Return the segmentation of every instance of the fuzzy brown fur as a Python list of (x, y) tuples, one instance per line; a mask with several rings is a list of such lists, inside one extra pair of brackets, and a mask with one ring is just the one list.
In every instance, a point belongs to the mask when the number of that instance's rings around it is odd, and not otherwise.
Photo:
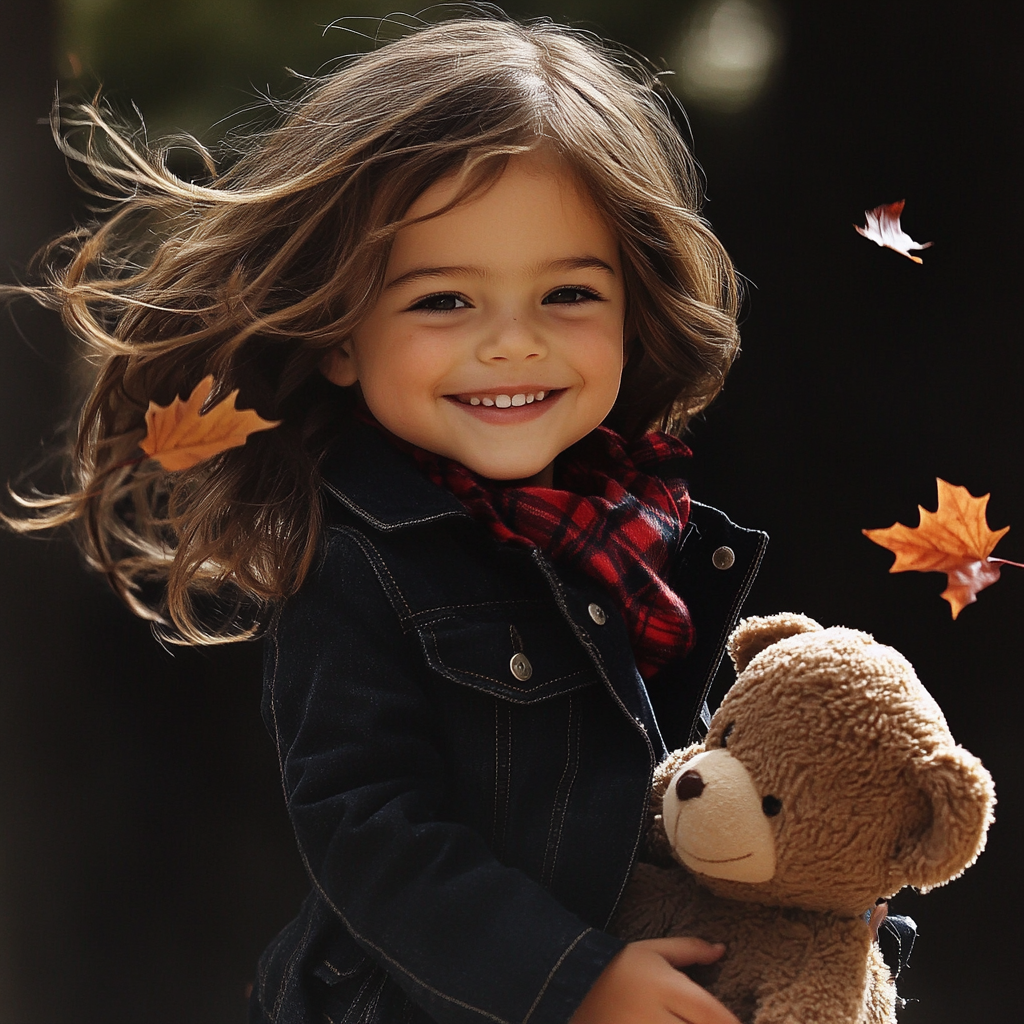
[[(875, 642), (868, 634), (839, 627), (824, 629), (805, 616), (783, 615), (744, 620), (730, 639), (730, 653), (741, 674), (713, 718), (705, 743), (672, 753), (655, 775), (649, 863), (639, 863), (612, 929), (629, 940), (691, 934), (727, 944), (724, 959), (697, 978), (747, 1024), (888, 1024), (895, 1021), (895, 989), (863, 917), (880, 897), (889, 897), (908, 884), (925, 891), (957, 877), (980, 854), (992, 815), (994, 792), (991, 777), (975, 757), (955, 744), (941, 711), (899, 652)], [(712, 750), (720, 763), (726, 752), (748, 773), (755, 801), (773, 797), (780, 806), (767, 817), (775, 869), (768, 880), (744, 881), (711, 876), (681, 865), (682, 847), (696, 840), (674, 828), (675, 849), (661, 820), (662, 799), (693, 757)], [(712, 778), (698, 798), (711, 800), (716, 782)], [(697, 802), (685, 796), (688, 811)]]

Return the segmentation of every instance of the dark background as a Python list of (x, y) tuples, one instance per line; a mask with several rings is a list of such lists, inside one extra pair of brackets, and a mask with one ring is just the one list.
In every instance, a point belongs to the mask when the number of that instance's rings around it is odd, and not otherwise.
[[(1020, 295), (1022, 56), (1016, 3), (950, 5), (922, 0), (794, 0), (776, 5), (787, 46), (773, 83), (758, 104), (740, 114), (691, 109), (696, 152), (709, 180), (707, 214), (750, 283), (742, 355), (723, 395), (693, 431), (693, 491), (743, 524), (767, 528), (773, 541), (747, 611), (796, 610), (867, 630), (906, 653), (946, 711), (954, 733), (995, 775), (1001, 803), (986, 854), (962, 880), (925, 897), (904, 893), (894, 906), (918, 919), (922, 938), (900, 990), (917, 999), (902, 1014), (908, 1024), (1019, 1021), (1021, 788), (1019, 729), (1022, 675), (1013, 640), (1024, 606), (1024, 571), (1011, 568), (953, 623), (938, 574), (887, 575), (891, 556), (862, 537), (861, 528), (916, 523), (916, 503), (934, 507), (936, 475), (991, 497), (989, 523), (1015, 526), (996, 553), (1024, 561)], [(273, 749), (259, 722), (260, 652), (256, 644), (213, 650), (165, 650), (82, 567), (68, 541), (0, 537), (0, 1024), (230, 1024), (244, 1020), (244, 992), (260, 950), (293, 913), (306, 889), (281, 800)], [(290, 17), (288, 2), (211, 2), (198, 29), (190, 3), (155, 4), (145, 25), (115, 1), (93, 25), (92, 60), (115, 101), (156, 111), (168, 126), (188, 106), (194, 119), (244, 105), (265, 74), (273, 89), (286, 87), (285, 64), (310, 73), (330, 52), (359, 43), (349, 34), (320, 40), (316, 26), (334, 15)], [(40, 118), (46, 115), (58, 76), (69, 79), (69, 12), (46, 0), (0, 0), (0, 276), (11, 281), (39, 245), (83, 213)], [(36, 459), (66, 413), (74, 362), (58, 324), (23, 303), (0, 324), (0, 477), (11, 479)], [(659, 2), (552, 3), (523, 12), (581, 18), (659, 60), (687, 5)], [(905, 227), (916, 239), (936, 241), (919, 266), (854, 234), (864, 208), (906, 197)]]

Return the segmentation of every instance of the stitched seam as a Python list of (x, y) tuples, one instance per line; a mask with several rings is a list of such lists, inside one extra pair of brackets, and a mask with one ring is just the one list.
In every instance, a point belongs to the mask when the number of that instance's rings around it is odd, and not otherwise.
[(436, 637), (433, 631), (424, 627), (424, 632), (429, 635), (432, 643), (437, 664), (444, 669), (483, 680), (524, 693), (533, 693), (545, 686), (551, 685), (586, 674), (582, 669), (562, 676), (556, 677), (531, 688), (525, 687), (518, 687), (506, 681), (467, 669), (450, 665), (443, 660), (440, 654)]
[(298, 847), (301, 860), (314, 889), (331, 911), (336, 915), (353, 937), (363, 945), (375, 951), (379, 957), (426, 991), (448, 1002), (475, 1013), (498, 1024), (512, 1024), (503, 1018), (451, 996), (428, 984), (389, 955), (385, 950), (357, 931), (335, 903), (329, 897), (310, 865), (305, 850), (300, 842)]
[(286, 988), (290, 982), (295, 970), (297, 961), (301, 953), (305, 952), (309, 937), (312, 921), (308, 919), (301, 941), (292, 951), (283, 974), (274, 1005), (274, 1015), (271, 1019), (275, 1021), (279, 1018)]
[(490, 607), (502, 607), (510, 605), (532, 605), (542, 609), (542, 602), (529, 598), (460, 603), (433, 607), (416, 613), (416, 617), (426, 616), (442, 611)]
[(373, 979), (372, 971), (363, 982), (357, 992), (355, 997), (342, 1018), (339, 1024), (347, 1024), (351, 1017), (358, 1007), (365, 991)]
[[(279, 643), (275, 632), (272, 638), (274, 649), (274, 662), (269, 684), (271, 716), (273, 722), (277, 755), (280, 768), (281, 785), (286, 807), (290, 807), (290, 795), (286, 784), (283, 754), (277, 713), (276, 688), (276, 681), (279, 662)], [(293, 951), (286, 973), (281, 982), (275, 1003), (272, 1024), (278, 1020), (285, 989), (285, 981), (289, 980), (294, 969), (293, 961), (299, 950), (304, 950), (312, 922), (308, 920), (301, 944)], [(302, 848), (298, 833), (293, 824), (293, 831), (302, 861), (309, 877), (313, 878), (305, 853)], [(341, 977), (347, 976), (340, 973), (331, 964), (324, 962)], [(260, 998), (265, 1006), (266, 1001)]]
[(363, 1017), (364, 1024), (372, 1024), (380, 1000), (389, 977), (386, 972), (382, 972), (381, 980), (375, 992), (368, 1002)]
[(271, 716), (273, 721), (275, 746), (280, 772), (282, 791), (285, 797), (286, 807), (289, 799), (285, 780), (284, 760), (279, 725), (276, 710), (276, 681), (279, 664), (279, 642), (276, 632), (270, 637), (273, 645), (273, 666), (269, 682)]
[[(569, 720), (567, 724), (567, 760), (556, 794), (556, 802), (552, 812), (547, 850), (545, 856), (544, 878), (549, 886), (553, 877), (561, 840), (563, 834), (569, 800), (578, 774), (580, 761), (580, 748), (581, 714), (577, 708), (575, 696), (569, 699)], [(558, 814), (558, 825), (553, 847), (551, 834), (555, 827), (556, 814)], [(566, 778), (571, 763), (572, 767), (572, 777)], [(548, 868), (548, 854), (552, 855)]]
[[(257, 967), (257, 976), (256, 981), (259, 994), (255, 993), (259, 1001), (261, 1009), (266, 1013), (266, 993), (267, 969), (264, 962), (258, 962)], [(268, 1015), (266, 1020), (271, 1020)]]
[(324, 959), (321, 964), (332, 972), (338, 980), (350, 977), (356, 974), (363, 968), (365, 961), (345, 971), (341, 971), (329, 961)]
[(748, 596), (764, 556), (768, 539), (766, 535), (761, 532), (759, 546), (738, 589), (737, 589), (722, 631), (716, 644), (715, 651), (705, 680), (702, 694), (697, 706), (697, 711), (692, 722), (688, 742), (693, 743), (698, 735), (697, 724), (701, 717), (701, 709), (706, 702), (726, 648), (726, 642), (735, 625), (740, 609)]
[(325, 481), (324, 485), (325, 489), (347, 508), (363, 518), (383, 532), (389, 532), (399, 528), (433, 522), (450, 516), (464, 516), (469, 519), (468, 512), (461, 509), (456, 509), (417, 519), (405, 519), (397, 523), (389, 524), (378, 519), (333, 486)]
[(513, 740), (513, 723), (512, 706), (505, 708), (507, 721), (506, 734), (506, 756), (507, 760), (506, 773), (507, 782), (504, 803), (504, 818), (502, 827), (503, 843), (508, 834), (508, 827), (510, 811), (510, 800), (512, 772)]
[[(279, 647), (276, 631), (270, 637), (273, 647), (273, 666), (269, 682), (271, 717), (273, 722), (275, 751), (278, 760), (282, 791), (286, 807), (288, 806), (288, 794), (285, 781), (283, 757), (281, 746), (280, 732), (276, 712), (275, 686), (279, 659)], [(263, 1006), (267, 1007), (266, 992), (266, 971), (261, 971), (260, 1001)], [(280, 1007), (280, 989), (273, 1008), (273, 1017), (270, 1010), (267, 1011), (272, 1023), (277, 1019)]]
[[(649, 771), (652, 776), (656, 760), (653, 744), (645, 728), (629, 712), (620, 696), (613, 686), (605, 668), (603, 659), (590, 637), (576, 622), (567, 606), (560, 582), (551, 570), (539, 549), (534, 549), (532, 555), (539, 570), (547, 581), (561, 613), (581, 643), (591, 656), (600, 677), (614, 700), (631, 723), (638, 728), (646, 743), (649, 753)], [(629, 881), (639, 848), (646, 831), (643, 824), (647, 816), (647, 809), (645, 806), (641, 822), (636, 830), (634, 844), (630, 857), (630, 870), (626, 872), (619, 890), (612, 905), (607, 921), (611, 920)]]
[(587, 928), (574, 939), (572, 943), (566, 948), (552, 969), (542, 986), (529, 1010), (523, 1019), (522, 1024), (527, 1024), (533, 1014), (554, 977), (564, 961), (576, 946), (582, 939), (586, 935), (594, 929)]
[(352, 529), (345, 529), (338, 532), (348, 534), (359, 547), (387, 593), (389, 589), (381, 573), (381, 569), (390, 583), (391, 589), (401, 602), (405, 612), (404, 617), (399, 611), (399, 617), (404, 620), (411, 617), (413, 613), (401, 589), (398, 585), (386, 563), (379, 552), (364, 534)]
[[(526, 598), (504, 601), (472, 602), (434, 607), (414, 613), (402, 590), (380, 552), (364, 534), (349, 527), (332, 527), (332, 531), (349, 537), (359, 546), (386, 593), (397, 598), (405, 611), (395, 608), (403, 627), (403, 632), (408, 632), (410, 628), (435, 624), (436, 622), (453, 620), (456, 616), (448, 615), (438, 619), (432, 619), (438, 612), (485, 607), (504, 607), (510, 605), (539, 605), (538, 600)], [(396, 601), (392, 600), (393, 607)]]
[(552, 851), (553, 833), (556, 827), (556, 823), (560, 810), (564, 813), (562, 802), (562, 794), (572, 759), (572, 730), (574, 714), (574, 702), (571, 696), (568, 703), (568, 711), (566, 731), (566, 758), (561, 777), (555, 791), (555, 798), (553, 802), (549, 825), (548, 837), (542, 869), (542, 881), (545, 885), (550, 886), (550, 874), (553, 870), (553, 865), (549, 865), (549, 859)]
[[(507, 831), (509, 808), (511, 741), (511, 707), (495, 701), (495, 779), (492, 830), (492, 839), (494, 850), (499, 857), (503, 856)], [(502, 710), (505, 714), (506, 726), (502, 727)]]
[[(534, 598), (511, 598), (502, 600), (469, 602), (431, 607), (411, 614), (412, 620), (417, 620), (434, 615), (438, 612), (491, 607), (504, 607), (512, 605), (524, 605), (542, 608), (542, 602)], [(347, 535), (357, 533), (350, 527), (330, 526), (327, 531)]]
[(500, 844), (500, 839), (498, 835), (499, 799), (499, 792), (501, 773), (501, 752), (500, 705), (495, 701), (494, 708), (495, 719), (494, 724), (494, 745), (495, 749), (494, 762), (494, 785), (492, 823), (492, 842), (496, 849)]
[[(276, 710), (276, 681), (279, 662), (279, 645), (276, 633), (272, 637), (274, 652), (273, 668), (270, 679), (270, 705), (275, 737), (275, 745), (280, 771), (281, 785), (286, 807), (289, 805), (290, 800), (285, 780), (284, 761), (279, 725)], [(274, 1002), (271, 1021), (276, 1022), (280, 1016), (286, 985), (290, 980), (295, 966), (294, 961), (300, 950), (304, 951), (308, 940), (311, 921), (307, 920), (305, 932), (299, 945), (294, 949), (284, 972)], [(264, 987), (261, 991), (261, 1001), (266, 1007), (264, 976)]]
[[(302, 863), (314, 889), (329, 908), (342, 922), (353, 937), (376, 952), (384, 960), (425, 990), (445, 1000), (499, 1024), (511, 1024), (504, 1019), (440, 991), (425, 982), (391, 957), (380, 947), (362, 935), (353, 928), (346, 917), (329, 897), (312, 869), (303, 844), (293, 823), (293, 831)], [(270, 683), (272, 716), (284, 795), (286, 806), (290, 807), (291, 800), (286, 783), (281, 748), (280, 733), (276, 712), (275, 685), (276, 681), (278, 648), (275, 634), (275, 663)], [(275, 1005), (274, 1022), (279, 1015), (285, 986), (282, 982)], [(307, 921), (307, 933), (311, 923)], [(304, 942), (299, 948), (305, 949)], [(354, 539), (359, 543), (357, 534)]]

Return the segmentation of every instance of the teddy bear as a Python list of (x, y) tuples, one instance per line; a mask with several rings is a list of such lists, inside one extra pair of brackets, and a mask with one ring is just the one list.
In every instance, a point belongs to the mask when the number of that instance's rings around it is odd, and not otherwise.
[(649, 853), (636, 867), (611, 929), (627, 941), (689, 934), (727, 945), (723, 958), (711, 967), (687, 970), (746, 1024), (890, 1024), (895, 1021), (896, 988), (873, 937), (872, 909), (906, 885), (925, 891), (954, 879), (976, 860), (984, 845), (995, 799), (992, 778), (977, 758), (955, 743), (941, 710), (902, 655), (863, 632), (841, 627), (825, 628), (809, 617), (789, 613), (743, 620), (727, 644), (739, 676), (713, 717), (704, 742), (671, 754), (655, 773)]

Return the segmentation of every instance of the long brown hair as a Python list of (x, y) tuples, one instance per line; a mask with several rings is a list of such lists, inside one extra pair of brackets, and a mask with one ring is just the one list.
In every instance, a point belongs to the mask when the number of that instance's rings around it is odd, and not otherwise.
[[(217, 643), (249, 636), (261, 610), (298, 589), (315, 556), (320, 525), (319, 462), (341, 428), (346, 403), (316, 370), (325, 353), (348, 335), (377, 300), (393, 238), (412, 200), (445, 174), (462, 173), (462, 198), (498, 176), (511, 153), (552, 146), (584, 184), (620, 240), (627, 284), (627, 362), (610, 425), (632, 437), (653, 425), (679, 432), (718, 392), (738, 347), (736, 282), (730, 259), (699, 214), (700, 188), (691, 157), (675, 126), (658, 77), (643, 64), (581, 33), (543, 21), (524, 25), (496, 18), (459, 18), (414, 31), (314, 81), (274, 128), (257, 135), (225, 174), (217, 176), (212, 155), (197, 146), (210, 174), (207, 183), (193, 184), (168, 171), (165, 151), (143, 149), (92, 103), (66, 111), (57, 142), (111, 205), (108, 217), (56, 241), (43, 255), (44, 285), (4, 288), (0, 296), (28, 295), (56, 310), (100, 367), (82, 411), (72, 454), (74, 484), (65, 495), (18, 497), (28, 512), (7, 522), (23, 532), (74, 522), (87, 557), (137, 613), (164, 625), (185, 643)], [(169, 473), (138, 456), (147, 405), (187, 394), (208, 373), (216, 379), (214, 399), (240, 388), (240, 404), (282, 424), (185, 472)]]

